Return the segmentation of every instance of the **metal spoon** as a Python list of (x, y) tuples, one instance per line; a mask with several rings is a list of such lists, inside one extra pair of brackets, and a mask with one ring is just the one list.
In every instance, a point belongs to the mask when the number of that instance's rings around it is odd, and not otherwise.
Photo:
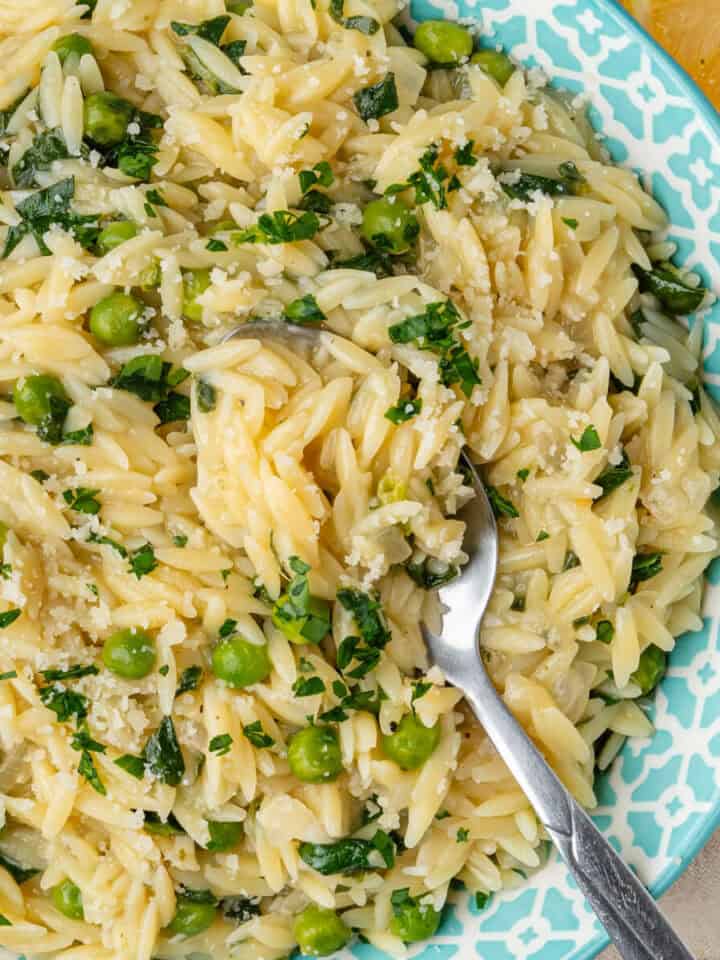
[[(493, 744), (536, 811), (537, 816), (565, 860), (579, 886), (625, 960), (694, 960), (641, 882), (633, 874), (566, 789), (499, 696), (482, 662), (478, 640), (480, 624), (493, 589), (497, 569), (498, 539), (494, 515), (478, 473), (467, 458), (462, 455), (476, 495), (457, 516), (467, 524), (463, 548), (470, 558), (458, 577), (440, 589), (439, 595), (445, 610), (441, 635), (422, 627), (431, 658), (450, 682), (461, 691)], [(237, 329), (229, 337), (276, 339), (292, 346), (319, 344), (320, 340), (334, 335), (320, 330), (276, 321), (256, 321)]]

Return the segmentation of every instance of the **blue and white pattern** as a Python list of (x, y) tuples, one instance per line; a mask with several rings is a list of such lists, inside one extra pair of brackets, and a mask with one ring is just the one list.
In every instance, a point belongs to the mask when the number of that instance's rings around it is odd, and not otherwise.
[[(540, 67), (561, 87), (588, 95), (593, 123), (601, 130), (616, 161), (646, 172), (646, 185), (666, 208), (673, 224), (670, 237), (678, 244), (678, 261), (693, 267), (717, 293), (720, 285), (720, 118), (680, 69), (614, 3), (591, 0), (413, 0), (414, 18), (472, 19), (481, 24), (488, 44), (498, 43), (526, 65)], [(720, 562), (709, 571), (704, 630), (680, 638), (655, 704), (656, 733), (651, 740), (629, 742), (599, 787), (600, 807), (594, 820), (658, 896), (680, 875), (720, 821)], [(467, 960), (590, 960), (607, 944), (606, 935), (556, 856), (521, 888), (495, 897), (483, 911), (477, 911), (470, 893), (458, 893), (437, 938), (412, 953), (414, 960)], [(704, 316), (706, 380), (720, 401), (720, 303)], [(360, 960), (384, 960), (384, 954), (367, 944), (356, 944), (345, 955)]]

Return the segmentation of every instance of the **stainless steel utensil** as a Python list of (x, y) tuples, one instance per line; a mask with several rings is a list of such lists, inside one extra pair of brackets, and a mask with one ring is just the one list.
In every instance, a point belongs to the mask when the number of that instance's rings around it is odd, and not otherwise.
[[(463, 548), (470, 558), (458, 577), (439, 590), (444, 609), (442, 632), (438, 635), (423, 627), (431, 658), (450, 682), (464, 693), (465, 699), (534, 808), (540, 821), (567, 863), (578, 884), (625, 960), (694, 960), (643, 885), (623, 861), (563, 785), (499, 696), (483, 665), (478, 638), (480, 624), (492, 592), (497, 570), (498, 538), (494, 516), (483, 483), (467, 457), (465, 463), (476, 494), (458, 515), (467, 524)], [(281, 322), (259, 321), (244, 325), (229, 336), (278, 340), (292, 346), (311, 345), (334, 335), (320, 330)]]

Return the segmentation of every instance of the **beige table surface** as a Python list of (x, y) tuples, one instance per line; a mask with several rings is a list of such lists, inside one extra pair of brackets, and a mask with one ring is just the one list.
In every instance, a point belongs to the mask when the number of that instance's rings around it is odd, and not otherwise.
[[(661, 900), (661, 905), (678, 932), (698, 960), (720, 960), (720, 830), (682, 877)], [(619, 960), (619, 955), (614, 949), (609, 948), (600, 955), (599, 960)]]

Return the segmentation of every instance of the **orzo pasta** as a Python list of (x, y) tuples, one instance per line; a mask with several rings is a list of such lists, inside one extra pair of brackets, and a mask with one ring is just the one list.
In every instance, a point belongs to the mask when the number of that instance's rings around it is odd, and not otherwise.
[[(688, 329), (674, 318), (697, 311), (711, 295), (668, 262), (674, 250), (654, 237), (666, 218), (631, 171), (611, 165), (577, 101), (546, 86), (464, 27), (426, 24), (413, 41), (392, 0), (256, 0), (253, 6), (209, 0), (27, 0), (0, 4), (0, 382), (0, 675), (0, 944), (12, 952), (77, 960), (145, 960), (193, 955), (279, 960), (295, 949), (328, 955), (356, 933), (395, 956), (434, 932), (454, 877), (483, 900), (540, 863), (543, 837), (528, 802), (452, 687), (427, 662), (419, 624), (440, 618), (436, 588), (463, 563), (463, 526), (455, 515), (471, 493), (457, 464), (463, 447), (481, 465), (500, 526), (500, 574), (481, 635), (484, 659), (504, 698), (576, 796), (592, 808), (594, 769), (607, 767), (627, 737), (650, 732), (642, 700), (657, 684), (677, 634), (700, 626), (701, 574), (718, 547), (706, 505), (720, 473), (720, 420), (699, 383), (702, 325)], [(235, 326), (261, 318), (324, 326), (319, 347), (300, 350), (258, 339), (226, 339)]]

